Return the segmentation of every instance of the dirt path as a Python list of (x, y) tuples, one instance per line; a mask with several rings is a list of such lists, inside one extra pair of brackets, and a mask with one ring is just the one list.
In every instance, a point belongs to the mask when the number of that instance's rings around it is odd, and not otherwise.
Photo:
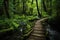
[(46, 40), (45, 36), (45, 32), (44, 28), (41, 24), (41, 21), (45, 19), (46, 18), (39, 20), (37, 20), (33, 29), (33, 31), (27, 40)]

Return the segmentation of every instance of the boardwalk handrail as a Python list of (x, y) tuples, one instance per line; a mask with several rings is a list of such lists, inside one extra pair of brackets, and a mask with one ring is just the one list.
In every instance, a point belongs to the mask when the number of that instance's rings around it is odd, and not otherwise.
[(41, 21), (45, 21), (49, 18), (43, 18), (39, 21), (43, 22)]

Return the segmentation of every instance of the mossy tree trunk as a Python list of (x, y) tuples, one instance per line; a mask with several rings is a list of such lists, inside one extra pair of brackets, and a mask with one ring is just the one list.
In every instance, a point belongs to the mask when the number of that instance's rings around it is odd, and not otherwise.
[(38, 0), (36, 0), (36, 5), (37, 7), (38, 17), (42, 18), (41, 17), (41, 12), (39, 11), (38, 4)]
[(10, 18), (9, 11), (9, 0), (4, 0), (4, 7), (7, 18)]

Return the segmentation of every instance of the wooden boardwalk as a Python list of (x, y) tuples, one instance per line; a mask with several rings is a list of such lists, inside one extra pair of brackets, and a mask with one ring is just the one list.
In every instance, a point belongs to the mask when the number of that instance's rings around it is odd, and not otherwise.
[(37, 20), (33, 29), (33, 31), (27, 40), (46, 40), (45, 35), (45, 30), (41, 23), (41, 21), (45, 21), (43, 20), (47, 18), (44, 18), (40, 20)]

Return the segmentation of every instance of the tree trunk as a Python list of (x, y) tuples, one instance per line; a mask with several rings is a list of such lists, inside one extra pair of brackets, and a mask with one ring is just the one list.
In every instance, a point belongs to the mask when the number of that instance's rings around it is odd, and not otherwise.
[[(17, 4), (15, 2), (15, 0), (13, 0), (13, 5)], [(16, 10), (16, 8), (14, 6), (13, 9)], [(14, 11), (14, 15), (16, 12)]]
[(23, 14), (26, 14), (26, 10), (25, 6), (26, 4), (26, 0), (23, 0)]
[(4, 6), (6, 14), (7, 17), (10, 18), (9, 11), (9, 0), (4, 0)]
[(44, 11), (47, 12), (46, 3), (45, 5), (44, 0), (42, 0)]
[(31, 5), (32, 5), (34, 0), (32, 0)]
[(38, 0), (36, 0), (36, 4), (38, 13), (38, 17), (41, 17), (41, 13), (39, 11), (38, 4)]

